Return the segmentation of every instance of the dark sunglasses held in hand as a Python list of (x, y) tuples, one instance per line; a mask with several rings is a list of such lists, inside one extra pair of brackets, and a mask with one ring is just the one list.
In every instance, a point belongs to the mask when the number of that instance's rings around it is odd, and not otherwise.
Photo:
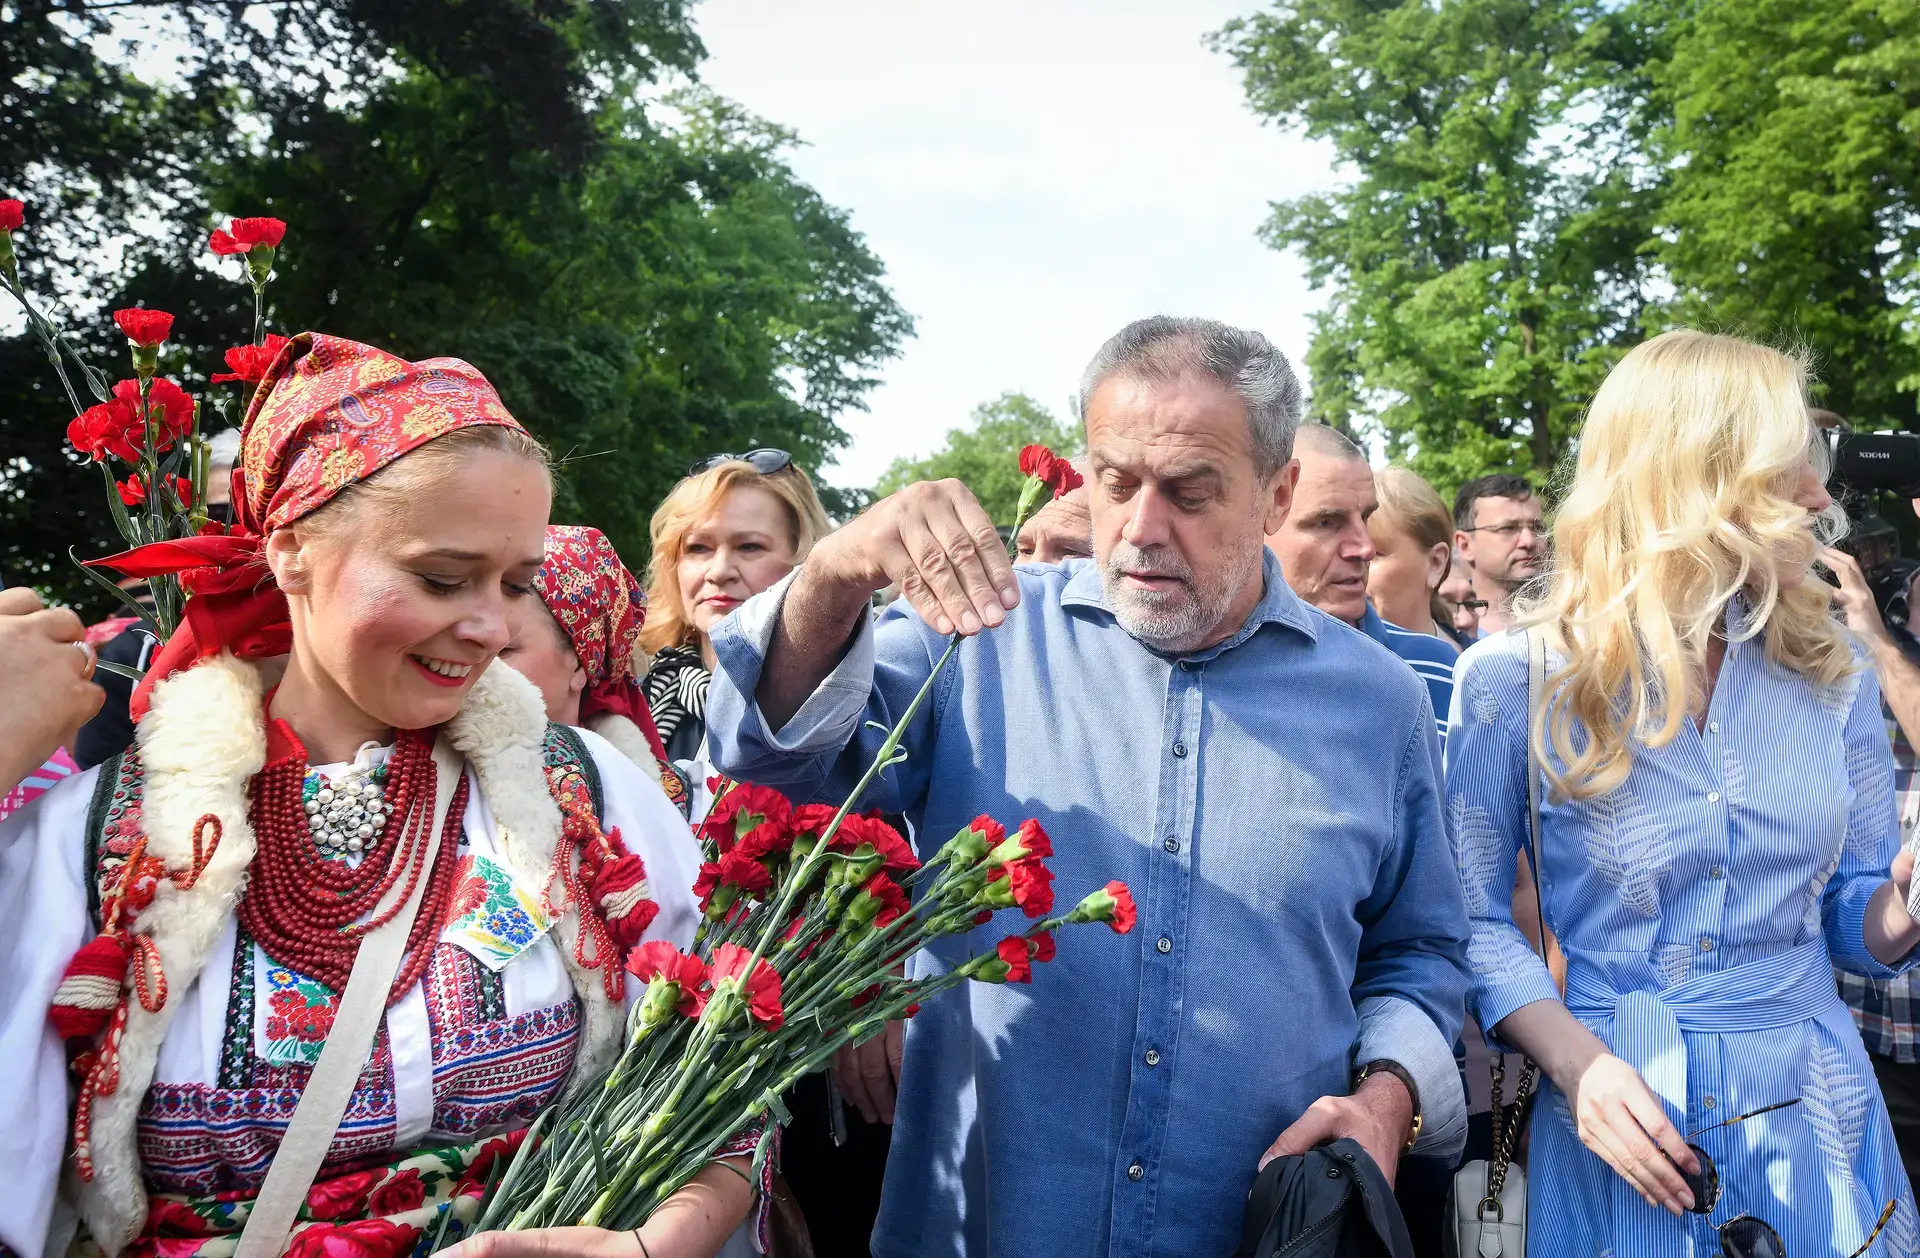
[[(1800, 1104), (1799, 1097), (1769, 1105), (1689, 1133), (1688, 1147), (1700, 1164), (1698, 1174), (1690, 1174), (1674, 1163), (1695, 1200), (1691, 1213), (1707, 1215), (1713, 1211), (1721, 1197), (1722, 1183), (1716, 1164), (1706, 1151), (1692, 1141), (1694, 1137), (1737, 1124), (1751, 1118)], [(1771, 1225), (1753, 1215), (1741, 1215), (1715, 1227), (1723, 1258), (1786, 1258), (1787, 1254), (1783, 1239)], [(1897, 1198), (1889, 1201), (1866, 1239), (1848, 1258), (1858, 1258), (1866, 1253), (1891, 1219), (1897, 1205)]]
[(712, 454), (692, 463), (687, 471), (689, 476), (699, 475), (730, 462), (742, 461), (747, 463), (760, 475), (772, 475), (792, 465), (793, 457), (788, 451), (772, 448), (757, 448), (740, 454), (725, 452)]

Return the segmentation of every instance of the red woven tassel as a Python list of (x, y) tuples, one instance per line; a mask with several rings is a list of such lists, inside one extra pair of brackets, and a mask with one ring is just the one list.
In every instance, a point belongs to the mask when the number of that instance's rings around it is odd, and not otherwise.
[(106, 1030), (121, 1000), (133, 944), (132, 938), (124, 932), (97, 936), (74, 954), (53, 997), (49, 1020), (62, 1039), (91, 1038)]

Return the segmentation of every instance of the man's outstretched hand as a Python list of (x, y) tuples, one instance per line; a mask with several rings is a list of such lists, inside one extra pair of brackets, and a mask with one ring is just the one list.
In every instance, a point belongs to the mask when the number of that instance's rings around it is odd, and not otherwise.
[(1413, 1117), (1413, 1102), (1405, 1085), (1391, 1073), (1370, 1074), (1351, 1096), (1326, 1096), (1317, 1101), (1268, 1148), (1257, 1164), (1262, 1169), (1275, 1158), (1295, 1155), (1340, 1138), (1354, 1138), (1374, 1160), (1390, 1184), (1394, 1182), (1401, 1153), (1405, 1148)]

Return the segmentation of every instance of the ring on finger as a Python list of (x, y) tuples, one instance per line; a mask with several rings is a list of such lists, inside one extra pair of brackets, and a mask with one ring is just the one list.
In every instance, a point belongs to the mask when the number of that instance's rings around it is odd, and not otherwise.
[(72, 643), (82, 654), (85, 661), (82, 675), (83, 681), (91, 681), (96, 671), (97, 656), (92, 646), (83, 640)]

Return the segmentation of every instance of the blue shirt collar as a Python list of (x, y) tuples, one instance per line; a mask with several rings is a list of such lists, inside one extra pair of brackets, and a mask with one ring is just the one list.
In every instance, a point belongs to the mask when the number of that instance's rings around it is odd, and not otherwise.
[[(1319, 628), (1313, 610), (1298, 597), (1284, 581), (1278, 560), (1271, 551), (1263, 547), (1262, 577), (1264, 585), (1262, 598), (1239, 630), (1222, 642), (1208, 649), (1183, 657), (1203, 661), (1240, 645), (1266, 624), (1277, 624), (1296, 631), (1311, 641), (1317, 641)], [(1097, 560), (1069, 560), (1071, 574), (1061, 594), (1062, 607), (1090, 607), (1112, 618), (1114, 614), (1106, 598)]]
[(1385, 623), (1369, 601), (1366, 605), (1364, 616), (1359, 628), (1370, 637), (1383, 645), (1389, 644), (1385, 628)]

